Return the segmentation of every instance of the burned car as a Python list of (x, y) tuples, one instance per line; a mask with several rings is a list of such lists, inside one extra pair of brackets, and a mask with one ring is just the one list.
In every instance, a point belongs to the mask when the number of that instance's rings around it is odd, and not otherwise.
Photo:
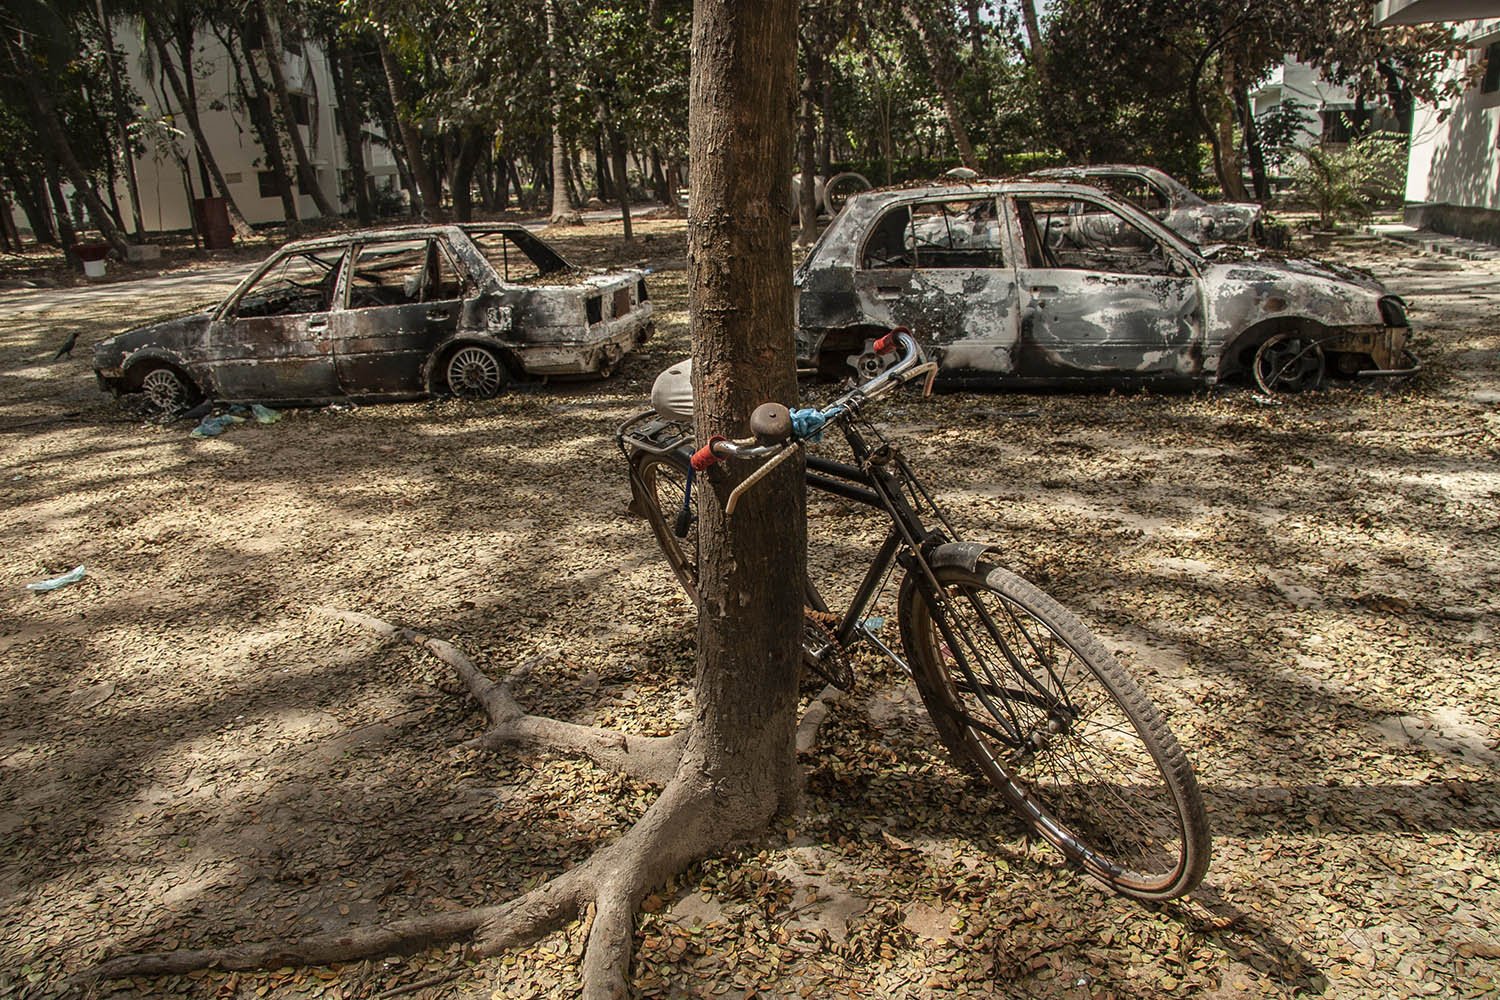
[(1404, 303), (1367, 274), (1245, 246), (1195, 249), (1146, 213), (1091, 186), (1058, 182), (988, 181), (868, 192), (853, 196), (795, 272), (798, 358), (830, 375), (871, 374), (882, 364), (867, 348), (872, 339), (894, 325), (910, 327), (940, 361), (942, 381), (1003, 386), (1168, 385), (1205, 386), (1236, 378), (1252, 380), (1267, 392), (1315, 388), (1327, 374), (1354, 376), (1410, 374), (1417, 366), (1407, 351), (1408, 327)]
[(1030, 176), (1042, 179), (1070, 181), (1098, 187), (1148, 213), (1189, 242), (1197, 244), (1228, 242), (1264, 242), (1263, 209), (1258, 203), (1208, 202), (1175, 178), (1156, 168), (1142, 165), (1090, 165), (1053, 168), (1036, 171)]
[(512, 379), (609, 375), (621, 358), (651, 335), (653, 310), (641, 271), (589, 274), (578, 271), (536, 235), (520, 226), (488, 224), (414, 226), (355, 232), (285, 244), (211, 310), (129, 331), (95, 345), (94, 364), (100, 387), (118, 394), (140, 394), (149, 410), (175, 412), (205, 397), (229, 401), (316, 403), (345, 398), (393, 400), (445, 393), (476, 400), (496, 396)]

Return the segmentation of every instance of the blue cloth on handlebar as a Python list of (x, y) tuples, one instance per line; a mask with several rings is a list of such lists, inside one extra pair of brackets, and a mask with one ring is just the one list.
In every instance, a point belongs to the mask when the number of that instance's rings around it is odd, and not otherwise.
[(796, 439), (816, 442), (820, 440), (823, 427), (843, 412), (843, 407), (834, 407), (826, 411), (815, 408), (794, 409), (789, 411), (793, 430), (793, 435)]

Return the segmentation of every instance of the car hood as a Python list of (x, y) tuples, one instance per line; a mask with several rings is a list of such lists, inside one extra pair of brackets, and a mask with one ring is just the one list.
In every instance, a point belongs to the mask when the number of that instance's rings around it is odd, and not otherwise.
[(1201, 253), (1208, 262), (1215, 265), (1232, 265), (1241, 280), (1273, 280), (1291, 275), (1314, 279), (1352, 284), (1378, 294), (1385, 294), (1385, 288), (1370, 271), (1304, 257), (1293, 256), (1261, 248), (1231, 244), (1223, 244), (1201, 248)]
[(199, 312), (135, 328), (95, 344), (94, 352), (96, 367), (111, 367), (138, 350), (148, 347), (159, 348), (172, 353), (180, 353), (189, 345), (197, 342), (205, 331), (212, 317), (212, 311)]
[(1262, 321), (1284, 317), (1310, 319), (1328, 327), (1382, 324), (1379, 302), (1386, 289), (1369, 273), (1304, 258), (1288, 257), (1237, 245), (1208, 256), (1201, 276), (1207, 291), (1215, 328), (1226, 334), (1247, 329)]

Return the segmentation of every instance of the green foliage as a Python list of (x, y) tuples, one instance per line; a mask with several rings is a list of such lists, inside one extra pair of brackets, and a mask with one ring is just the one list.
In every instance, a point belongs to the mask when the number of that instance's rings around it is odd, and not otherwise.
[(1373, 133), (1355, 139), (1343, 147), (1330, 145), (1307, 148), (1290, 170), (1293, 193), (1316, 209), (1323, 229), (1338, 221), (1369, 216), (1372, 207), (1396, 202), (1403, 195), (1407, 161), (1404, 137), (1389, 133)]
[(1288, 98), (1256, 118), (1256, 126), (1259, 132), (1263, 156), (1268, 167), (1274, 170), (1283, 170), (1295, 159), (1300, 145), (1299, 140), (1305, 136), (1308, 121), (1314, 110), (1311, 105), (1293, 98)]

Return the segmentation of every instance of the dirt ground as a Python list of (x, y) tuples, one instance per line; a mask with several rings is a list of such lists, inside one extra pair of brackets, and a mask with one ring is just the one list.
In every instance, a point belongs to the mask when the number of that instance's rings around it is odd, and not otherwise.
[[(1214, 863), (1205, 886), (1184, 902), (1152, 908), (1117, 899), (1068, 867), (939, 755), (909, 683), (869, 657), (857, 693), (835, 707), (807, 767), (805, 811), (766, 839), (698, 865), (646, 904), (634, 982), (640, 996), (1125, 997), (1491, 997), (1499, 980), (1500, 662), (1495, 580), (1500, 579), (1500, 266), (1421, 258), (1385, 243), (1349, 239), (1329, 253), (1373, 268), (1409, 300), (1425, 371), (1413, 383), (1266, 401), (1245, 390), (1184, 396), (960, 394), (898, 400), (880, 413), (970, 537), (1001, 543), (1007, 563), (1080, 612), (1145, 682), (1197, 764), (1215, 830)], [(437, 660), (331, 621), (320, 609), (356, 610), (452, 640), (495, 674), (535, 657), (521, 700), (535, 711), (657, 735), (681, 720), (693, 661), (693, 616), (641, 523), (624, 516), (628, 490), (612, 430), (643, 403), (654, 373), (688, 352), (682, 223), (646, 221), (629, 247), (604, 223), (557, 237), (579, 260), (651, 263), (660, 334), (607, 382), (516, 391), (490, 404), (443, 402), (300, 411), (198, 442), (185, 425), (145, 426), (93, 387), (87, 346), (127, 325), (213, 299), (233, 282), (217, 271), (76, 289), (0, 291), (0, 997), (58, 997), (65, 977), (110, 954), (329, 930), (502, 899), (584, 857), (639, 815), (651, 790), (550, 753), (472, 751), (483, 717)], [(456, 948), (335, 967), (112, 982), (98, 992), (111, 997), (544, 997), (570, 995), (583, 937), (576, 926), (524, 950), (476, 961)], [(816, 501), (817, 538), (842, 558), (873, 530), (868, 518)], [(41, 595), (23, 587), (81, 565), (83, 582)], [(73, 359), (50, 360), (71, 331), (81, 334)]]

